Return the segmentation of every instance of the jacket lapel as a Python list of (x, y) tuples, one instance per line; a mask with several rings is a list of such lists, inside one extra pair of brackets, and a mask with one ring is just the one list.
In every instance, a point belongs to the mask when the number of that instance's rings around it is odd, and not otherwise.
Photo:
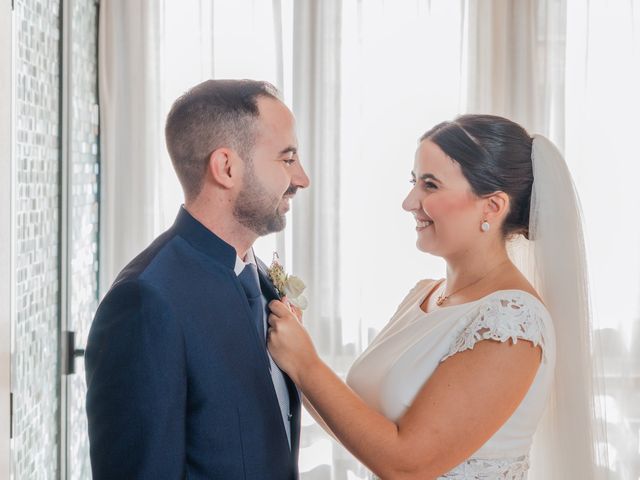
[[(283, 372), (289, 395), (290, 400), (291, 420), (291, 452), (294, 463), (297, 467), (300, 436), (300, 428), (301, 404), (299, 391), (294, 383), (285, 372)], [(266, 297), (268, 302), (281, 299), (268, 274), (267, 266), (261, 260), (256, 257), (256, 264), (257, 264), (261, 288)]]
[(256, 257), (256, 262), (258, 270), (261, 288), (266, 297), (268, 302), (274, 300), (279, 300), (281, 298), (271, 280), (269, 277), (268, 271), (266, 266), (261, 260)]

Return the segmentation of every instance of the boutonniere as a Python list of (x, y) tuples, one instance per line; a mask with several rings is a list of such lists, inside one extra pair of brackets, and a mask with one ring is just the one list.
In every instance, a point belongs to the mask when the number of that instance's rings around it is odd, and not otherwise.
[(302, 310), (306, 309), (308, 305), (308, 301), (302, 294), (306, 287), (303, 281), (298, 277), (287, 274), (279, 260), (278, 252), (274, 252), (271, 266), (267, 270), (269, 276), (280, 297), (286, 296), (290, 303), (296, 307)]

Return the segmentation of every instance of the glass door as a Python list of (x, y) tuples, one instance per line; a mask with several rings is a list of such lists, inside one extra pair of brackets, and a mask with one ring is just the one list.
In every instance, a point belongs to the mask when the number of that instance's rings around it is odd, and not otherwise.
[(61, 356), (61, 479), (78, 480), (91, 478), (85, 406), (86, 388), (83, 353), (90, 325), (98, 304), (99, 184), (99, 123), (97, 70), (98, 66), (97, 45), (98, 5), (95, 0), (62, 0), (63, 13), (62, 124), (62, 235)]
[(10, 2), (0, 2), (0, 278), (4, 279), (0, 284), (0, 412), (4, 412), (0, 416), (0, 478), (10, 478), (10, 469), (11, 405), (10, 365), (11, 335), (11, 250), (11, 187), (12, 183), (11, 148), (11, 114), (12, 96), (11, 92), (12, 60), (12, 15)]

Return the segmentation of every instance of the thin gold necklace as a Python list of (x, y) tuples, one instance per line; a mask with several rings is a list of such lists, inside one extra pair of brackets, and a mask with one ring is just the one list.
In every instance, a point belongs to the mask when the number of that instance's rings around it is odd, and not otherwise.
[(488, 276), (492, 272), (502, 265), (508, 262), (510, 260), (506, 260), (491, 269), (481, 277), (473, 282), (462, 287), (447, 295), (444, 295), (446, 288), (446, 283), (442, 293), (437, 296), (436, 303), (437, 306), (441, 306), (452, 296), (459, 292), (476, 284)]

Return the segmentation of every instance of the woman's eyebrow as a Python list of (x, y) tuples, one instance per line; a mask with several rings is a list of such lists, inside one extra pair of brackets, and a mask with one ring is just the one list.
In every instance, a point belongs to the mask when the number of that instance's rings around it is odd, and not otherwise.
[[(420, 176), (421, 181), (422, 180), (426, 180), (430, 179), (435, 181), (438, 183), (442, 183), (436, 176), (430, 173), (426, 173)], [(415, 172), (411, 171), (411, 174), (413, 178), (416, 178)]]

